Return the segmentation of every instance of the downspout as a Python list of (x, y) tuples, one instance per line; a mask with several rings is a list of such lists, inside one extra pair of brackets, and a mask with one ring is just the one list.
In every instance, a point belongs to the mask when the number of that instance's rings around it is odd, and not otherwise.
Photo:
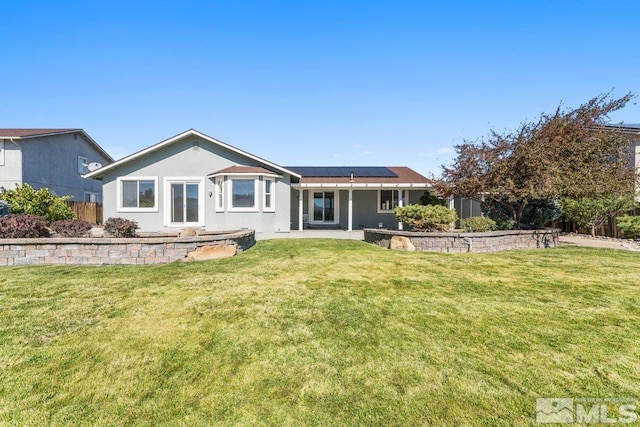
[(471, 252), (472, 250), (472, 239), (470, 238), (465, 237), (461, 239), (467, 246), (467, 252)]

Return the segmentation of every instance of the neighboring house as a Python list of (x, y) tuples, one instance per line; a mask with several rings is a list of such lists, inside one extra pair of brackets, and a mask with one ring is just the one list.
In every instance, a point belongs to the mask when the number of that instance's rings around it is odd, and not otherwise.
[[(620, 124), (618, 125), (606, 125), (605, 128), (612, 129), (620, 131), (627, 136), (632, 143), (632, 149), (633, 153), (630, 157), (629, 167), (634, 167), (640, 175), (640, 124)], [(636, 201), (640, 202), (640, 186), (637, 186), (636, 191)]]
[(300, 167), (284, 167), (229, 145), (192, 129), (140, 151), (85, 175), (103, 182), (104, 204), (104, 217), (122, 217), (134, 220), (139, 224), (141, 231), (157, 231), (182, 228), (190, 226), (207, 230), (254, 229), (259, 232), (289, 232), (292, 228), (302, 230), (304, 226), (340, 227), (348, 230), (365, 227), (397, 227), (392, 211), (393, 207), (401, 203), (416, 203), (429, 185), (428, 179), (405, 167), (338, 168)]
[(72, 195), (72, 200), (98, 202), (102, 201), (102, 189), (100, 184), (92, 180), (83, 179), (83, 174), (88, 172), (87, 166), (91, 163), (105, 165), (114, 161), (83, 129), (0, 129), (0, 192), (4, 189), (13, 189), (17, 185), (28, 184), (36, 189), (45, 187), (58, 196)]

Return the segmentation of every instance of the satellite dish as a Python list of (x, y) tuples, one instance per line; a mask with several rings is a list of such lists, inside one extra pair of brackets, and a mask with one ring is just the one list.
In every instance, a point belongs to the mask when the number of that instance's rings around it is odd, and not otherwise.
[(93, 162), (86, 165), (86, 166), (89, 171), (92, 172), (102, 167), (102, 164), (101, 164), (97, 162)]

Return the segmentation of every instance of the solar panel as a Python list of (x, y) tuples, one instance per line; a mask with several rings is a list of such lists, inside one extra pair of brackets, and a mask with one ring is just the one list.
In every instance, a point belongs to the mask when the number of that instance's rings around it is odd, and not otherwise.
[(338, 167), (301, 167), (296, 166), (292, 167), (286, 167), (286, 168), (295, 172), (304, 177), (349, 178), (353, 172), (354, 177), (369, 178), (375, 177), (380, 178), (397, 178), (396, 174), (386, 167), (350, 167), (346, 166)]

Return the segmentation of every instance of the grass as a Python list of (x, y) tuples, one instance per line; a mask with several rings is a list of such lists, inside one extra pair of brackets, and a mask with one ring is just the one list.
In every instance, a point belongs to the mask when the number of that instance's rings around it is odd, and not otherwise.
[(640, 339), (639, 254), (631, 252), (577, 248), (462, 255), (392, 252), (359, 242), (323, 240), (276, 240), (261, 242), (238, 257), (210, 262), (140, 267), (39, 267), (3, 268), (0, 280), (0, 425), (133, 425), (152, 426), (187, 425), (535, 425), (536, 397), (637, 397), (640, 389)]

